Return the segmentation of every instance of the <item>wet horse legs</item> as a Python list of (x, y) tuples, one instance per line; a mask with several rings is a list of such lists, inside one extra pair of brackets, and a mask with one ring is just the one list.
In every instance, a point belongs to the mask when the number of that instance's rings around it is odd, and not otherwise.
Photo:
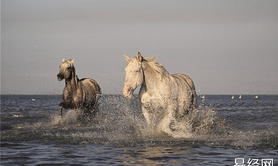
[(63, 105), (62, 107), (60, 104), (59, 109), (60, 118), (62, 118), (62, 111)]
[(61, 119), (63, 115), (62, 113), (62, 109), (66, 107), (66, 106), (65, 102), (62, 101), (59, 105), (59, 112)]

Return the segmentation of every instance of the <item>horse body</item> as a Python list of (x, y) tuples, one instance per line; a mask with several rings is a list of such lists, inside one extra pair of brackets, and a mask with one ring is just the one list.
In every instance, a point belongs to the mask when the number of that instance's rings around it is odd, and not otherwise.
[[(165, 70), (163, 66), (159, 65), (154, 59), (147, 58), (143, 58), (139, 52), (136, 58), (130, 59), (126, 57), (128, 64), (126, 68), (126, 79), (125, 84), (123, 90), (123, 95), (127, 98), (131, 98), (133, 91), (136, 87), (141, 86), (139, 93), (139, 97), (142, 104), (142, 111), (150, 129), (157, 132), (163, 131), (171, 135), (172, 131), (169, 129), (173, 120), (181, 119), (185, 115), (196, 107), (196, 97), (195, 88), (192, 80), (187, 76), (183, 74), (175, 74), (171, 75)], [(136, 78), (143, 76), (143, 81), (140, 80), (136, 82)], [(138, 75), (138, 71), (142, 71), (142, 73)], [(132, 63), (137, 63), (137, 65), (130, 64)], [(137, 69), (138, 65), (141, 69)], [(132, 78), (135, 82), (132, 83)]]
[[(188, 98), (187, 103), (182, 104), (187, 107), (182, 108), (185, 110), (191, 110), (195, 109), (197, 100), (196, 99), (196, 95), (195, 88), (194, 84), (192, 80), (189, 76), (186, 75), (181, 73), (176, 73), (178, 74), (173, 74), (172, 77), (174, 77), (177, 82), (178, 89), (179, 88), (180, 88), (179, 92), (180, 94), (179, 99), (180, 103), (184, 102), (184, 98)], [(183, 93), (187, 91), (189, 93)], [(187, 90), (190, 89), (189, 91)]]
[(60, 67), (60, 71), (58, 75), (57, 76), (60, 81), (64, 79), (65, 79), (65, 85), (66, 85), (63, 91), (63, 100), (60, 104), (60, 115), (62, 118), (62, 110), (63, 108), (70, 109), (77, 109), (79, 114), (79, 116), (81, 116), (83, 108), (84, 109), (88, 110), (96, 108), (98, 100), (99, 100), (101, 93), (101, 89), (97, 82), (95, 80), (88, 78), (86, 78), (79, 80), (77, 76), (76, 77), (75, 69), (73, 65), (73, 60), (63, 60), (63, 62), (61, 66)]

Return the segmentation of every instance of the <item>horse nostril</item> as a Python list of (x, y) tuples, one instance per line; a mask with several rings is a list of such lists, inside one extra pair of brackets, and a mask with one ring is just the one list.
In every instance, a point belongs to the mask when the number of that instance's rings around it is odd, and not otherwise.
[(58, 76), (57, 77), (59, 81), (63, 80), (64, 78), (64, 76), (60, 73), (56, 75)]

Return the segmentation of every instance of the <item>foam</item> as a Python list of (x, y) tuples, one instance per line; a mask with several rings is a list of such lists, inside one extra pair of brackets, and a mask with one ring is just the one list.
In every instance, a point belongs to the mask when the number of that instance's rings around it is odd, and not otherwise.
[[(99, 111), (92, 117), (79, 120), (76, 111), (72, 110), (65, 111), (63, 118), (60, 118), (57, 110), (53, 110), (43, 121), (39, 119), (35, 122), (30, 122), (22, 123), (15, 127), (16, 130), (12, 133), (18, 133), (17, 135), (25, 134), (27, 139), (33, 139), (33, 135), (38, 139), (42, 138), (50, 140), (81, 144), (91, 143), (100, 144), (120, 146), (137, 146), (142, 144), (149, 145), (160, 145), (164, 146), (176, 144), (193, 144), (198, 142), (203, 145), (226, 145), (236, 147), (250, 147), (264, 145), (273, 147), (277, 146), (277, 132), (272, 134), (268, 131), (277, 131), (273, 129), (257, 131), (252, 131), (248, 128), (246, 132), (241, 129), (237, 129), (226, 123), (224, 119), (220, 119), (217, 115), (215, 109), (210, 107), (199, 107), (180, 119), (176, 119), (172, 117), (165, 118), (158, 126), (162, 128), (164, 132), (154, 130), (148, 127), (147, 123), (142, 113), (140, 104), (134, 104), (134, 101), (126, 101), (119, 97), (115, 96), (103, 100), (99, 107)], [(8, 135), (12, 138), (16, 136)]]

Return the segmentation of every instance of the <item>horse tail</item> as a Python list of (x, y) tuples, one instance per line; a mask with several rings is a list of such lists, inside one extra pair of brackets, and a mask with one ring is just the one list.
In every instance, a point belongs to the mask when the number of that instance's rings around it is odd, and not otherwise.
[(96, 100), (97, 102), (100, 97), (101, 97), (102, 93), (101, 87), (99, 85), (95, 80), (91, 79), (90, 78), (90, 83), (93, 84), (95, 89)]

